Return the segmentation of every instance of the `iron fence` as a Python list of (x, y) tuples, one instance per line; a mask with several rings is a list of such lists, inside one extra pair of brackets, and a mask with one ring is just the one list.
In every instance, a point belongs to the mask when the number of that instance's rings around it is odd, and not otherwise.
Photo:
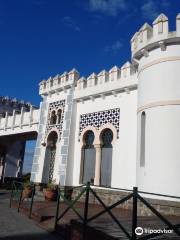
[[(125, 189), (121, 189), (115, 188), (113, 189), (129, 192), (129, 194), (113, 204), (108, 207), (97, 194), (92, 187), (88, 181), (87, 185), (76, 187), (81, 189), (80, 193), (76, 196), (74, 200), (70, 201), (65, 198), (62, 190), (60, 188), (59, 191), (57, 203), (57, 207), (55, 221), (55, 230), (57, 227), (58, 223), (65, 215), (71, 208), (78, 217), (82, 223), (83, 227), (83, 240), (87, 240), (87, 227), (89, 223), (103, 215), (103, 214), (108, 213), (111, 218), (125, 235), (127, 239), (134, 240), (140, 239), (142, 240), (151, 239), (158, 236), (165, 234), (163, 233), (152, 233), (145, 236), (137, 236), (136, 232), (138, 215), (137, 217), (138, 207), (138, 200), (143, 204), (154, 214), (166, 225), (165, 230), (169, 230), (169, 229), (173, 230), (176, 235), (180, 237), (180, 224), (173, 224), (149, 203), (145, 199), (141, 194), (147, 194), (159, 196), (164, 197), (180, 199), (180, 197), (151, 193), (139, 191), (137, 187), (134, 187), (133, 190)], [(132, 217), (131, 221), (132, 225), (132, 229), (130, 233), (126, 228), (120, 221), (113, 213), (112, 210), (116, 207), (121, 205), (126, 202), (132, 198), (132, 212), (131, 210)], [(103, 208), (103, 210), (96, 214), (88, 218), (89, 202), (89, 194), (92, 193), (95, 198)], [(85, 194), (85, 199), (84, 212), (83, 216), (76, 210), (75, 206), (76, 202), (80, 199), (83, 194)], [(60, 200), (61, 199), (67, 204), (67, 208), (59, 216)]]
[[(25, 184), (22, 182), (17, 181), (13, 181), (12, 184), (10, 199), (9, 207), (11, 208), (13, 201), (14, 200), (16, 201), (18, 208), (17, 206), (18, 213), (20, 210), (20, 206), (21, 208), (22, 203), (26, 198), (26, 196), (23, 196), (23, 194), (25, 190)], [(35, 192), (35, 185), (34, 183), (30, 183), (31, 192), (30, 196), (27, 197), (31, 200), (30, 201), (29, 214), (28, 214), (30, 219), (31, 218), (33, 205)]]
[[(167, 230), (172, 229), (177, 236), (180, 236), (180, 223), (174, 224), (168, 220), (168, 218), (164, 216), (150, 204), (142, 194), (150, 195), (154, 195), (162, 197), (167, 197), (172, 199), (176, 199), (180, 200), (180, 197), (139, 191), (137, 187), (134, 187), (133, 190), (116, 188), (111, 188), (111, 189), (123, 191), (127, 192), (127, 196), (120, 199), (111, 205), (107, 206), (101, 198), (93, 188), (97, 186), (91, 185), (89, 182), (85, 185), (78, 186), (76, 187), (72, 187), (71, 191), (77, 189), (79, 189), (80, 192), (75, 196), (73, 200), (69, 198), (65, 188), (58, 188), (58, 193), (56, 209), (55, 218), (55, 224), (54, 228), (56, 229), (59, 223), (68, 212), (68, 211), (73, 210), (73, 211), (81, 222), (83, 227), (82, 235), (82, 239), (85, 240), (87, 239), (87, 228), (89, 223), (97, 219), (104, 214), (108, 214), (112, 220), (124, 234), (127, 239), (134, 240), (139, 240), (154, 239), (152, 238), (165, 234), (163, 233), (151, 233), (144, 236), (138, 236), (135, 231), (137, 227), (138, 215), (138, 200), (149, 209), (160, 221), (164, 223), (166, 227), (163, 229)], [(128, 231), (121, 221), (115, 216), (112, 210), (118, 206), (120, 206), (130, 200), (132, 201), (131, 216), (131, 224), (132, 228), (131, 231)], [(19, 213), (20, 208), (24, 199), (23, 197), (24, 185), (22, 182), (14, 181), (13, 180), (10, 201), (10, 208), (14, 199), (17, 201), (17, 209)], [(97, 213), (92, 216), (88, 217), (90, 202), (89, 198), (90, 192), (103, 208), (104, 209)], [(34, 200), (35, 190), (35, 184), (32, 183), (32, 193), (30, 197), (29, 218), (31, 218)], [(84, 203), (83, 214), (76, 209), (75, 205), (80, 199), (83, 195), (85, 196)], [(62, 202), (66, 204), (67, 208), (60, 213), (61, 205)]]

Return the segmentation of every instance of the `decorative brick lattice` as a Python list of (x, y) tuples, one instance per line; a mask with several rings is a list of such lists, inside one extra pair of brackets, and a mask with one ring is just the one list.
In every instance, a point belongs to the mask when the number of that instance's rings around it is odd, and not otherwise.
[(50, 183), (53, 179), (54, 166), (56, 153), (56, 149), (52, 149), (54, 150), (51, 150), (51, 154), (50, 159), (51, 159), (50, 163), (49, 172), (49, 181)]
[(116, 109), (111, 109), (103, 111), (96, 112), (80, 115), (79, 133), (79, 138), (81, 134), (84, 128), (85, 128), (88, 126), (92, 126), (97, 128), (98, 129), (104, 125), (108, 123), (110, 123), (117, 129), (117, 133), (119, 137), (119, 127), (120, 113), (120, 109), (118, 108), (114, 108)]
[[(48, 135), (51, 130), (55, 128), (59, 133), (61, 137), (63, 125), (64, 116), (65, 100), (60, 100), (62, 101), (57, 101), (49, 104), (48, 117), (48, 122), (46, 128), (46, 136)], [(60, 122), (61, 123), (51, 124), (51, 113), (54, 109), (57, 113), (58, 109), (61, 109), (61, 118)]]

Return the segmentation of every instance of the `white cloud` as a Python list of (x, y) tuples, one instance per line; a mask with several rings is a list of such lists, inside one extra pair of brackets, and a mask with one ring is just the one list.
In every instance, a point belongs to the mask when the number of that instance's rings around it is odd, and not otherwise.
[(141, 7), (142, 16), (147, 19), (150, 19), (151, 20), (155, 18), (159, 14), (157, 5), (155, 5), (154, 1), (150, 0), (149, 0), (145, 2)]
[(151, 0), (146, 0), (142, 6), (141, 5), (141, 9), (142, 17), (143, 17), (150, 20), (154, 20), (161, 12), (166, 11), (167, 8), (170, 7), (171, 4), (170, 3), (168, 0), (157, 0), (159, 1)]
[(123, 0), (89, 0), (89, 9), (92, 11), (96, 12), (100, 12), (107, 15), (113, 16), (117, 16), (119, 12), (119, 11), (126, 10), (127, 8), (127, 1)]
[(123, 46), (122, 42), (118, 40), (111, 45), (107, 45), (104, 49), (105, 52), (107, 53), (111, 53), (116, 54)]
[(80, 28), (72, 17), (68, 16), (64, 16), (62, 20), (62, 21), (65, 25), (66, 26), (74, 30), (75, 31), (79, 32), (80, 30)]

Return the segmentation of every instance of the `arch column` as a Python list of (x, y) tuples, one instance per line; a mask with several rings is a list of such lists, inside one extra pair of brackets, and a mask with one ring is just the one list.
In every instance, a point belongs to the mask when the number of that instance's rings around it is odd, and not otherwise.
[(101, 169), (101, 157), (102, 153), (101, 144), (94, 144), (94, 145), (96, 152), (95, 168), (95, 173), (94, 184), (96, 185), (100, 185)]

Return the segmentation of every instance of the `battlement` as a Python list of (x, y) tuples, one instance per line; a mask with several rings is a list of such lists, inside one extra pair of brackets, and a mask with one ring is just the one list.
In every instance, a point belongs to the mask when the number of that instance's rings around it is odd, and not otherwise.
[(153, 21), (152, 26), (151, 26), (147, 23), (144, 24), (139, 30), (139, 31), (135, 33), (131, 40), (131, 45), (132, 57), (137, 57), (141, 55), (144, 55), (144, 48), (148, 48), (149, 51), (152, 48), (159, 47), (163, 50), (166, 44), (175, 42), (180, 41), (180, 14), (177, 15), (176, 20), (176, 31), (172, 32), (169, 32), (169, 26), (168, 19), (166, 15), (162, 13)]
[(11, 98), (7, 96), (0, 96), (0, 106), (5, 106), (14, 108), (21, 109), (21, 107), (23, 107), (27, 109), (28, 110), (30, 109), (31, 105), (31, 103), (30, 102), (26, 102), (22, 100), (18, 100), (15, 98)]
[(58, 75), (54, 77), (50, 77), (46, 82), (45, 80), (41, 81), (39, 85), (40, 87), (39, 91), (40, 95), (46, 95), (58, 92), (67, 88), (73, 85), (75, 86), (75, 94), (76, 96), (81, 95), (87, 95), (92, 94), (92, 91), (97, 92), (102, 91), (103, 88), (105, 92), (109, 89), (114, 89), (118, 88), (118, 81), (120, 85), (126, 85), (129, 81), (131, 77), (131, 76), (135, 74), (135, 70), (133, 65), (129, 62), (127, 62), (120, 68), (116, 66), (115, 66), (108, 71), (104, 70), (97, 74), (95, 73), (89, 74), (91, 75), (86, 78), (84, 77), (80, 77), (80, 76), (76, 69), (71, 70), (68, 74), (68, 72), (64, 72), (62, 75)]
[(99, 94), (117, 90), (121, 88), (126, 88), (126, 87), (131, 85), (136, 84), (136, 76), (134, 67), (131, 63), (127, 62), (120, 68), (116, 66), (115, 66), (108, 71), (104, 70), (97, 74), (93, 73), (89, 76), (87, 78), (83, 77), (82, 78), (78, 79), (75, 91), (75, 99), (82, 98), (86, 98), (89, 96), (97, 95)]
[(36, 109), (31, 106), (30, 110), (29, 111), (25, 111), (25, 110), (22, 106), (20, 114), (18, 113), (14, 110), (12, 115), (9, 115), (7, 111), (5, 114), (5, 116), (0, 115), (0, 134), (1, 136), (6, 135), (15, 134), (19, 133), (35, 131), (37, 132), (38, 128), (39, 118), (39, 109)]
[(49, 93), (53, 93), (61, 89), (63, 89), (75, 83), (79, 78), (79, 74), (77, 70), (75, 69), (73, 69), (69, 72), (65, 72), (61, 75), (56, 75), (55, 77), (51, 77), (47, 80), (44, 80), (39, 83), (39, 94), (42, 95), (48, 95)]

